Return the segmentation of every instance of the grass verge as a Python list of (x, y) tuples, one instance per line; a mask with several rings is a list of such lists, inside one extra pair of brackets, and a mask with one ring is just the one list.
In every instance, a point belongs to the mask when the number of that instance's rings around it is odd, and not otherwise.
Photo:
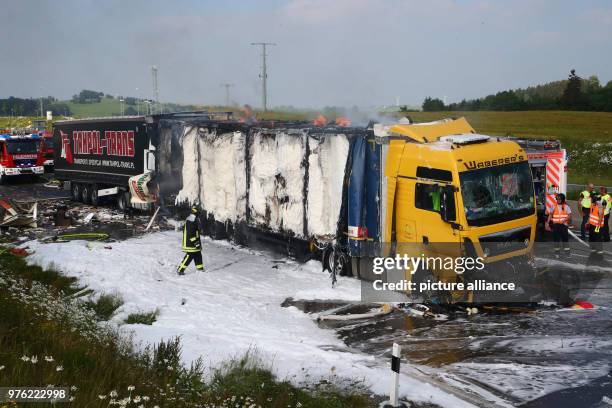
[(113, 315), (118, 308), (124, 303), (122, 298), (116, 294), (102, 294), (95, 300), (90, 300), (84, 303), (84, 305), (92, 310), (100, 321), (108, 321)]
[[(299, 388), (286, 381), (279, 381), (251, 355), (241, 357), (208, 374), (211, 381), (207, 383), (203, 381), (204, 368), (201, 360), (194, 361), (190, 367), (181, 366), (181, 347), (179, 339), (175, 338), (138, 351), (130, 340), (119, 334), (113, 326), (99, 321), (99, 316), (75, 296), (84, 289), (77, 287), (75, 279), (63, 276), (55, 271), (45, 271), (38, 267), (28, 265), (20, 258), (2, 252), (0, 256), (0, 364), (0, 386), (55, 386), (70, 387), (73, 400), (62, 406), (73, 407), (201, 407), (362, 407), (376, 406), (376, 400), (367, 396), (362, 389), (342, 390), (332, 385), (321, 387)], [(49, 404), (27, 403), (31, 407), (43, 407)]]
[(160, 310), (156, 310), (152, 312), (148, 312), (134, 313), (128, 315), (128, 316), (124, 321), (124, 323), (129, 324), (139, 324), (152, 325), (156, 320)]

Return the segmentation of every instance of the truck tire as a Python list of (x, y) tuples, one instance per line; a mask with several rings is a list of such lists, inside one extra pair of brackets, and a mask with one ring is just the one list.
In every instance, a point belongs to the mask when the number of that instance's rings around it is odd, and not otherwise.
[(79, 202), (81, 199), (81, 187), (80, 183), (72, 182), (71, 189), (71, 197), (72, 201)]
[(91, 186), (90, 200), (92, 205), (94, 206), (98, 206), (100, 201), (100, 199), (98, 193), (98, 186), (94, 184)]
[(122, 211), (126, 211), (128, 208), (128, 194), (130, 193), (124, 192), (119, 192), (117, 195), (117, 205), (118, 209)]
[(90, 184), (83, 184), (81, 188), (81, 202), (85, 203), (86, 204), (90, 204), (91, 200), (91, 189), (92, 189)]

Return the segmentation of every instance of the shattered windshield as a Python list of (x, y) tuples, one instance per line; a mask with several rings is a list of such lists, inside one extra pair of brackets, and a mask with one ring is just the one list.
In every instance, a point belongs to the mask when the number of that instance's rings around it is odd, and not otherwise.
[(37, 153), (40, 145), (40, 141), (29, 140), (25, 141), (11, 141), (6, 144), (8, 154), (30, 154)]
[(461, 191), (468, 225), (473, 226), (486, 225), (510, 220), (526, 216), (534, 212), (534, 193), (530, 169), (527, 162), (512, 164), (469, 171), (460, 173)]

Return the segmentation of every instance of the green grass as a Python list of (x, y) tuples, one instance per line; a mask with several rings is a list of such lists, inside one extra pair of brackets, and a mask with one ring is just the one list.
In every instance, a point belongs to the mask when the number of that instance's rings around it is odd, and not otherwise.
[[(102, 98), (100, 103), (85, 104), (75, 103), (71, 101), (65, 101), (71, 110), (72, 112), (72, 116), (80, 118), (89, 117), (116, 116), (120, 116), (121, 112), (121, 104), (118, 99)], [(126, 104), (123, 108), (127, 108)]]
[[(111, 397), (117, 400), (129, 397), (133, 401), (126, 406), (167, 407), (239, 407), (255, 405), (261, 407), (377, 407), (378, 398), (370, 398), (360, 385), (337, 387), (329, 380), (318, 386), (299, 388), (286, 381), (277, 380), (252, 352), (227, 362), (211, 373), (212, 380), (208, 383), (203, 382), (203, 359), (196, 360), (188, 367), (181, 365), (181, 346), (179, 338), (172, 338), (140, 351), (126, 338), (111, 326), (99, 323), (96, 315), (79, 301), (70, 297), (81, 290), (73, 279), (64, 277), (56, 271), (44, 271), (39, 267), (27, 265), (24, 260), (0, 251), (0, 365), (0, 386), (45, 386), (72, 387), (71, 395), (76, 399), (61, 406), (101, 408), (110, 406)], [(50, 404), (27, 403), (28, 407), (46, 407)]]
[(486, 111), (465, 112), (408, 112), (407, 115), (419, 122), (435, 120), (450, 117), (460, 117), (464, 116), (476, 131), (484, 134), (499, 135), (511, 135), (519, 137), (558, 139), (565, 143), (572, 142), (612, 142), (612, 112), (543, 111), (497, 112)]
[(129, 314), (127, 318), (124, 321), (124, 323), (129, 324), (139, 324), (152, 325), (156, 320), (160, 310), (156, 310), (152, 312), (147, 312), (135, 313)]
[(116, 310), (123, 304), (123, 300), (119, 295), (113, 294), (101, 294), (95, 301), (91, 300), (87, 301), (84, 305), (88, 308), (92, 310), (100, 321), (108, 321), (113, 315)]

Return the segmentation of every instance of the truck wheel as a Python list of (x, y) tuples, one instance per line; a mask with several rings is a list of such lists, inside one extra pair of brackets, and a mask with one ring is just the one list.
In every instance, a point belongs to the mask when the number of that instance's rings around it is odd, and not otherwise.
[(72, 201), (79, 202), (81, 198), (81, 185), (77, 183), (73, 182), (72, 181), (71, 189), (71, 193)]
[(98, 186), (94, 184), (94, 185), (91, 186), (91, 191), (90, 195), (91, 203), (93, 206), (98, 206), (100, 200), (98, 194)]
[(91, 202), (91, 185), (87, 184), (82, 185), (81, 196), (81, 202), (88, 204)]
[(118, 209), (122, 211), (126, 211), (128, 207), (128, 202), (127, 193), (123, 192), (119, 192), (117, 196), (117, 205)]

